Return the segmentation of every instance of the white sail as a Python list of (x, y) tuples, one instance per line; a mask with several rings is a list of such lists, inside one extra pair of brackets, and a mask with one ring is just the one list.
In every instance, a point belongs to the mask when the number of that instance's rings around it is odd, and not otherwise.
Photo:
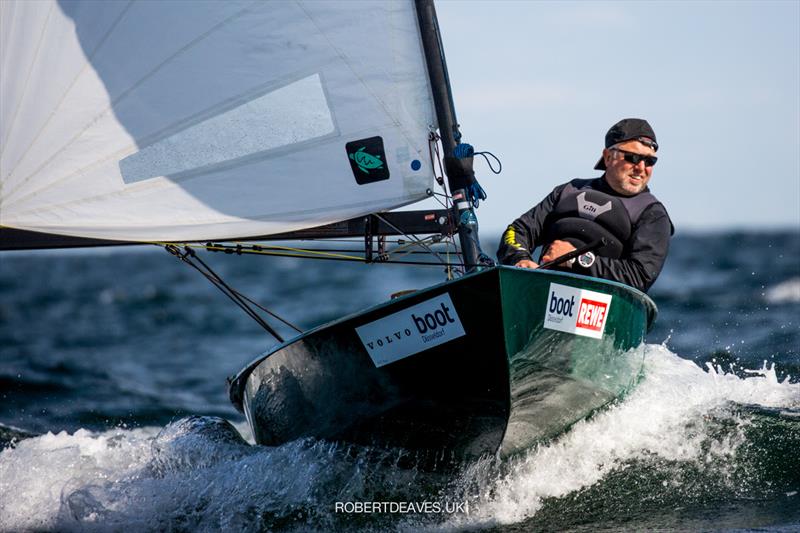
[(135, 1), (127, 2), (2, 0), (0, 8), (0, 226), (72, 236), (131, 241), (175, 241), (235, 238), (280, 233), (329, 223), (422, 200), (433, 179), (428, 152), (428, 133), (436, 121), (413, 1), (206, 1)]

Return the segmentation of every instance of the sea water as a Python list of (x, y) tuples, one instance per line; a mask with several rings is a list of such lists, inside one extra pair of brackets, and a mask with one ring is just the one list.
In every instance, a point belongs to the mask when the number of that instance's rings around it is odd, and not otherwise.
[[(800, 236), (798, 232), (774, 232), (676, 236), (664, 273), (650, 292), (661, 312), (647, 342), (624, 356), (645, 359), (644, 379), (629, 395), (550, 442), (542, 443), (511, 459), (483, 458), (444, 475), (408, 467), (403, 453), (306, 439), (275, 447), (254, 446), (244, 419), (228, 402), (224, 379), (276, 342), (192, 270), (160, 250), (126, 249), (1, 254), (0, 264), (0, 531), (318, 531), (351, 530), (445, 531), (748, 530), (800, 530)], [(235, 288), (306, 328), (383, 301), (396, 290), (421, 288), (444, 279), (441, 269), (210, 255), (207, 259)]]

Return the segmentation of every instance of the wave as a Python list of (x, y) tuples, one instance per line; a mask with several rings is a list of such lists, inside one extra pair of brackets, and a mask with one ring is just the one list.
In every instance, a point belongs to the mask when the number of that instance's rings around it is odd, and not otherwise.
[[(0, 452), (0, 531), (40, 530), (81, 531), (135, 530), (262, 531), (394, 530), (512, 528), (552, 530), (591, 524), (623, 524), (622, 529), (646, 529), (670, 523), (662, 514), (670, 509), (685, 520), (687, 505), (712, 510), (742, 500), (776, 502), (781, 509), (799, 507), (800, 475), (792, 465), (800, 464), (800, 385), (778, 377), (774, 367), (763, 366), (745, 378), (710, 365), (705, 370), (658, 345), (645, 345), (627, 355), (647, 359), (644, 379), (628, 397), (590, 419), (578, 423), (558, 439), (537, 446), (510, 460), (481, 459), (450, 476), (397, 467), (403, 453), (303, 440), (272, 448), (250, 445), (238, 435), (246, 429), (213, 417), (190, 417), (161, 428), (118, 429), (101, 432), (50, 433), (26, 439)], [(798, 523), (800, 516), (780, 516), (777, 523)]]
[(790, 303), (800, 303), (800, 278), (792, 278), (768, 289), (765, 294), (765, 298), (767, 302), (775, 304)]
[[(705, 372), (693, 362), (679, 358), (662, 345), (649, 345), (645, 348), (646, 378), (630, 396), (613, 408), (575, 425), (571, 431), (553, 443), (536, 447), (504, 467), (498, 476), (486, 483), (480, 481), (480, 468), (461, 482), (463, 487), (482, 487), (471, 508), (476, 512), (460, 525), (477, 523), (484, 526), (518, 523), (536, 515), (551, 500), (577, 494), (590, 488), (601, 486), (604, 491), (613, 488), (605, 481), (615, 477), (635, 481), (632, 487), (615, 487), (629, 493), (625, 499), (627, 507), (646, 497), (661, 507), (664, 501), (679, 494), (677, 504), (684, 505), (692, 490), (697, 490), (697, 478), (704, 478), (708, 491), (695, 496), (719, 497), (723, 490), (733, 494), (742, 489), (740, 478), (750, 476), (751, 497), (762, 497), (775, 490), (769, 486), (787, 487), (783, 495), (790, 493), (800, 485), (800, 473), (788, 479), (763, 479), (759, 485), (748, 458), (758, 437), (753, 433), (759, 408), (785, 413), (785, 422), (791, 426), (784, 435), (772, 436), (784, 442), (772, 459), (789, 468), (800, 461), (800, 451), (781, 457), (783, 449), (800, 446), (800, 422), (795, 418), (800, 412), (800, 384), (791, 384), (789, 376), (779, 382), (774, 366), (752, 371), (752, 377), (744, 379), (710, 364)], [(773, 457), (776, 451), (769, 449), (758, 451)], [(648, 469), (656, 469), (649, 476), (644, 472)], [(564, 514), (557, 518), (563, 524)]]

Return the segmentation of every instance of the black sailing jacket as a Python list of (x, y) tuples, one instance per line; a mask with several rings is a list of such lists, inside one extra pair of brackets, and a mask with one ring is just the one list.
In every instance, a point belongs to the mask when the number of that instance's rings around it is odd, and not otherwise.
[(558, 239), (560, 235), (553, 235), (552, 228), (556, 226), (565, 202), (572, 197), (573, 203), (575, 192), (597, 191), (620, 200), (625, 207), (631, 230), (618, 233), (623, 246), (618, 258), (604, 257), (601, 251), (593, 265), (588, 268), (581, 267), (576, 261), (571, 267), (557, 269), (621, 282), (645, 292), (655, 281), (661, 271), (669, 249), (669, 242), (674, 230), (666, 210), (662, 204), (646, 189), (641, 194), (643, 198), (621, 196), (617, 193), (601, 177), (589, 180), (575, 180), (558, 186), (541, 202), (513, 222), (505, 231), (497, 254), (500, 263), (512, 265), (523, 259), (533, 259), (533, 251), (541, 245), (544, 251), (552, 240)]

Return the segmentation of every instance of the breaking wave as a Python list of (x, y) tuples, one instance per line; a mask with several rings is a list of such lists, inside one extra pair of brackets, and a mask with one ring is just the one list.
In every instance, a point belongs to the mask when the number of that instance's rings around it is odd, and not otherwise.
[[(668, 512), (680, 513), (682, 525), (687, 526), (686, 506), (714, 511), (741, 500), (767, 502), (780, 509), (800, 509), (800, 384), (779, 378), (771, 365), (747, 373), (726, 371), (710, 364), (705, 370), (658, 345), (646, 345), (628, 355), (640, 358), (644, 349), (647, 368), (642, 382), (626, 399), (574, 426), (557, 440), (539, 445), (509, 460), (481, 459), (450, 476), (397, 467), (401, 453), (303, 440), (276, 447), (251, 446), (239, 435), (246, 429), (216, 417), (189, 417), (160, 428), (119, 429), (101, 432), (80, 431), (29, 437), (0, 452), (0, 530), (109, 531), (127, 529), (146, 531), (398, 530), (402, 531), (484, 529), (546, 530), (591, 527), (647, 529), (647, 516)], [(396, 503), (390, 506), (355, 507), (358, 502)], [(724, 523), (717, 513), (707, 525)], [(755, 525), (769, 523), (770, 510)], [(800, 524), (799, 510), (787, 520)]]

